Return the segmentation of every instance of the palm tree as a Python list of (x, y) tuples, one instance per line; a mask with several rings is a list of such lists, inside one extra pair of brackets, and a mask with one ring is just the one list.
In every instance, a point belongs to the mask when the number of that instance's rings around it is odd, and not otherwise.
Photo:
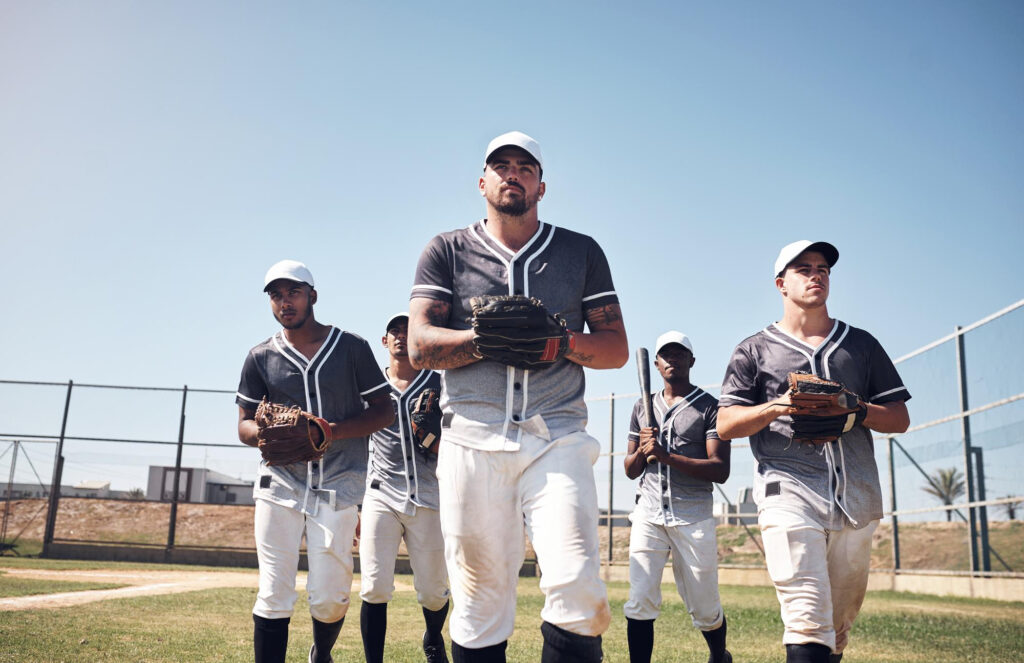
[[(955, 499), (964, 495), (964, 480), (958, 468), (940, 468), (928, 477), (929, 484), (922, 487), (925, 492), (939, 499), (946, 505), (952, 505)], [(947, 521), (951, 521), (952, 510), (946, 510)]]

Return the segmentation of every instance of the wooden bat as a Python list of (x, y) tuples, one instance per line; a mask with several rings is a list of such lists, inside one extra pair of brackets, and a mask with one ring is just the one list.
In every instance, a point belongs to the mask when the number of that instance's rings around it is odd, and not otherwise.
[[(646, 427), (656, 427), (653, 409), (650, 382), (650, 367), (648, 350), (643, 347), (637, 348), (636, 358), (639, 382), (644, 412)], [(650, 462), (656, 462), (656, 457), (651, 455), (646, 459)]]

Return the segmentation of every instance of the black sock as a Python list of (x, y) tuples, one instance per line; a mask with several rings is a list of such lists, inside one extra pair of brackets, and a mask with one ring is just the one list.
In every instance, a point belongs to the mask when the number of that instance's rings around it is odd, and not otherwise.
[(290, 618), (268, 619), (253, 614), (254, 634), (253, 638), (255, 659), (255, 663), (284, 663), (286, 655)]
[(843, 655), (842, 653), (834, 654), (830, 654), (829, 663), (840, 663)]
[(543, 622), (541, 628), (544, 641), (542, 653), (541, 663), (599, 663), (603, 657), (600, 636), (584, 636), (567, 631), (547, 622)]
[(505, 652), (507, 645), (507, 641), (487, 647), (476, 649), (464, 648), (453, 641), (451, 647), (453, 663), (506, 663), (506, 657)]
[(627, 639), (630, 663), (650, 663), (653, 649), (654, 635), (654, 620), (643, 620), (627, 618)]
[(723, 614), (722, 624), (719, 628), (711, 631), (702, 631), (702, 634), (708, 645), (711, 654), (710, 663), (722, 663), (726, 649), (727, 623)]
[(383, 656), (387, 626), (387, 603), (372, 604), (365, 601), (361, 605), (360, 626), (366, 663), (383, 663)]
[(423, 638), (423, 643), (424, 647), (431, 646), (444, 646), (444, 640), (441, 632), (449, 609), (449, 603), (446, 602), (442, 608), (432, 611), (424, 607), (422, 610), (425, 620), (426, 628)]
[(319, 621), (314, 618), (312, 619), (313, 631), (314, 654), (313, 663), (328, 663), (332, 660), (331, 655), (331, 651), (337, 639), (344, 622), (344, 616), (336, 622), (328, 623)]
[(803, 644), (790, 644), (786, 645), (787, 663), (829, 663), (830, 649), (828, 646), (817, 643), (807, 643)]

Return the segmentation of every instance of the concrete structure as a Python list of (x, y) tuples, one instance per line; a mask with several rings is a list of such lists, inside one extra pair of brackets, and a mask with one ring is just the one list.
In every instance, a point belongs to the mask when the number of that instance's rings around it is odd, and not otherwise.
[[(254, 504), (252, 493), (252, 482), (228, 476), (212, 470), (201, 468), (182, 467), (179, 474), (178, 489), (178, 499), (182, 502), (220, 504)], [(149, 466), (146, 499), (156, 501), (170, 501), (173, 497), (174, 473), (176, 469), (172, 466)]]
[(751, 487), (740, 488), (736, 501), (731, 506), (723, 502), (714, 502), (713, 507), (713, 514), (719, 525), (740, 525), (757, 526), (757, 507), (753, 500)]

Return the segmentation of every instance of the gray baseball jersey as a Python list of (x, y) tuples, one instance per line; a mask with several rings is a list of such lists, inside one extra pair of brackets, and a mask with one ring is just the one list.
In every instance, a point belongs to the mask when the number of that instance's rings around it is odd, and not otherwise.
[[(451, 314), (447, 326), (459, 330), (471, 328), (472, 311), (468, 300), (473, 296), (522, 294), (539, 298), (551, 312), (561, 314), (570, 330), (583, 331), (586, 310), (618, 303), (606, 257), (597, 243), (588, 236), (541, 222), (537, 233), (515, 254), (490, 235), (483, 220), (469, 227), (438, 235), (426, 247), (417, 266), (411, 298), (423, 297), (451, 303)], [(551, 441), (585, 428), (587, 413), (584, 401), (584, 374), (581, 365), (564, 360), (542, 370), (522, 370), (486, 360), (443, 372), (443, 407), (447, 418), (455, 417), (468, 421), (481, 433), (473, 444), (484, 450), (519, 450), (520, 426), (532, 425), (537, 434)]]
[[(793, 443), (791, 418), (783, 415), (750, 438), (751, 449), (757, 462), (754, 485), (755, 498), (761, 508), (771, 506), (805, 513), (829, 529), (842, 529), (845, 516), (856, 529), (882, 516), (882, 499), (871, 431), (859, 425), (835, 442), (823, 445)], [(876, 339), (868, 333), (837, 320), (829, 335), (818, 347), (812, 347), (788, 334), (773, 324), (741, 342), (729, 362), (719, 399), (721, 406), (761, 404), (783, 395), (788, 389), (788, 372), (803, 371), (838, 381), (870, 403), (878, 404), (909, 400), (911, 396), (890, 359)]]
[(404, 392), (391, 385), (391, 396), (396, 412), (395, 421), (389, 426), (370, 435), (370, 459), (366, 491), (376, 491), (376, 495), (396, 511), (408, 515), (415, 515), (416, 506), (438, 510), (437, 456), (422, 449), (413, 436), (410, 419), (410, 406), (422, 391), (428, 389), (441, 390), (440, 375), (432, 370), (422, 370), (409, 384)]
[[(713, 516), (712, 482), (692, 476), (661, 463), (654, 462), (647, 465), (641, 475), (636, 496), (636, 513), (652, 524), (666, 525), (693, 524)], [(707, 439), (717, 438), (716, 426), (718, 402), (715, 398), (697, 386), (690, 393), (670, 407), (665, 399), (663, 390), (652, 397), (653, 410), (659, 430), (659, 442), (669, 453), (696, 459), (707, 459)], [(645, 427), (643, 401), (638, 398), (632, 412), (628, 440), (639, 443), (640, 428)]]
[[(243, 365), (236, 401), (241, 408), (255, 410), (263, 396), (272, 402), (299, 407), (331, 422), (341, 421), (365, 409), (365, 400), (387, 392), (389, 385), (382, 373), (367, 342), (358, 336), (332, 327), (327, 338), (312, 359), (305, 358), (280, 332), (251, 349)], [(334, 440), (320, 461), (271, 466), (261, 461), (254, 491), (254, 498), (267, 500), (307, 513), (316, 508), (317, 498), (338, 510), (358, 504), (364, 492), (367, 463), (367, 437)]]

